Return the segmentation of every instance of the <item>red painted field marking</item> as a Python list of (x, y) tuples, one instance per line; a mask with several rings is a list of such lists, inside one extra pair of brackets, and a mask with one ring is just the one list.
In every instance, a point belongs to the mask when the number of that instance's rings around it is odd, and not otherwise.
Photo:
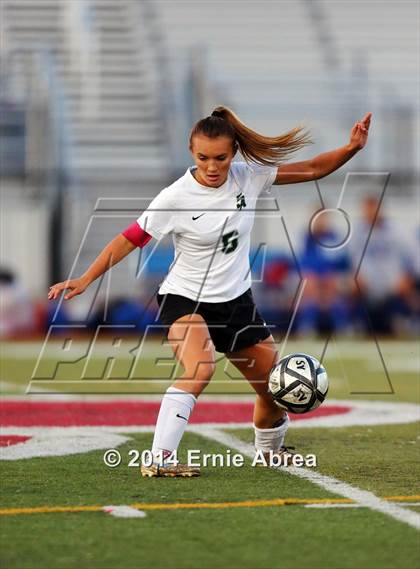
[(14, 435), (0, 435), (0, 447), (6, 447), (14, 445), (25, 442), (33, 437), (28, 436)]
[[(12, 400), (8, 399), (0, 402), (0, 424), (4, 427), (44, 427), (55, 426), (59, 427), (82, 426), (123, 426), (142, 425), (146, 426), (155, 424), (160, 405), (159, 401), (130, 401), (126, 400), (102, 401), (32, 401)], [(204, 402), (199, 402), (190, 420), (190, 424), (211, 423), (243, 423), (252, 421), (253, 403), (249, 402)], [(346, 405), (330, 405), (326, 404), (314, 411), (303, 415), (289, 415), (292, 421), (307, 420), (316, 417), (322, 417), (349, 413), (353, 407)]]

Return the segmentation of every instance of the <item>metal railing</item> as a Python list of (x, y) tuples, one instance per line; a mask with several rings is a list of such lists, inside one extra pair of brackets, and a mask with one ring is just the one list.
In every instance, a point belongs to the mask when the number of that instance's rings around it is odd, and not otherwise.
[(65, 96), (58, 76), (55, 70), (54, 60), (48, 49), (37, 50), (29, 45), (25, 45), (3, 57), (4, 97), (10, 101), (17, 100), (25, 110), (26, 137), (25, 148), (25, 187), (31, 189), (32, 197), (47, 200), (51, 214), (49, 235), (50, 259), (50, 274), (52, 281), (61, 278), (63, 257), (61, 248), (63, 211), (66, 192), (72, 177), (71, 158), (71, 142), (67, 117)]
[(95, 118), (99, 109), (100, 85), (100, 59), (98, 56), (99, 38), (93, 24), (94, 20), (93, 6), (89, 0), (78, 0), (64, 3), (64, 11), (63, 13), (69, 34), (70, 57), (72, 70), (74, 71), (75, 76), (80, 76), (81, 107), (82, 115), (86, 118)]

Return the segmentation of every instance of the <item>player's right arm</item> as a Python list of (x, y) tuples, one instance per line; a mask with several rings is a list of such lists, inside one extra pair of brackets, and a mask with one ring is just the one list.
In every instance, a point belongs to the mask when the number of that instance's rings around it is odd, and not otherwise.
[(110, 268), (120, 261), (136, 248), (144, 246), (149, 241), (151, 237), (139, 227), (135, 222), (122, 233), (118, 235), (111, 241), (107, 245), (81, 277), (63, 282), (57, 283), (51, 286), (48, 295), (48, 300), (56, 299), (63, 290), (70, 290), (64, 297), (65, 300), (69, 300), (75, 296), (83, 293), (90, 284)]
[(51, 286), (47, 298), (54, 301), (63, 290), (71, 290), (65, 294), (64, 299), (68, 300), (84, 292), (87, 287), (96, 279), (120, 261), (137, 247), (144, 247), (152, 237), (158, 240), (173, 230), (174, 216), (175, 209), (171, 191), (167, 188), (159, 193), (152, 201), (148, 208), (142, 213), (140, 217), (107, 245), (87, 270), (81, 277), (56, 284)]

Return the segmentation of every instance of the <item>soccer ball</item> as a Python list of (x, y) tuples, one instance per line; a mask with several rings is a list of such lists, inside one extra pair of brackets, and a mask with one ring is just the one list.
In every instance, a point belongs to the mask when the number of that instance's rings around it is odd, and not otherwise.
[(269, 391), (277, 405), (293, 413), (305, 413), (315, 409), (323, 402), (327, 394), (329, 386), (328, 376), (325, 369), (316, 358), (306, 354), (300, 353), (295, 353), (282, 358), (271, 371), (269, 379)]

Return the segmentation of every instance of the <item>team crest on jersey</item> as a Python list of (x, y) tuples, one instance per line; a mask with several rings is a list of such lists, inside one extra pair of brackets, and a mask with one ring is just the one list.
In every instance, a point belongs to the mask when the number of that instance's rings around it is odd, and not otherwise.
[(242, 210), (242, 208), (246, 207), (245, 197), (243, 193), (241, 191), (236, 197), (237, 200), (236, 205), (237, 209)]

